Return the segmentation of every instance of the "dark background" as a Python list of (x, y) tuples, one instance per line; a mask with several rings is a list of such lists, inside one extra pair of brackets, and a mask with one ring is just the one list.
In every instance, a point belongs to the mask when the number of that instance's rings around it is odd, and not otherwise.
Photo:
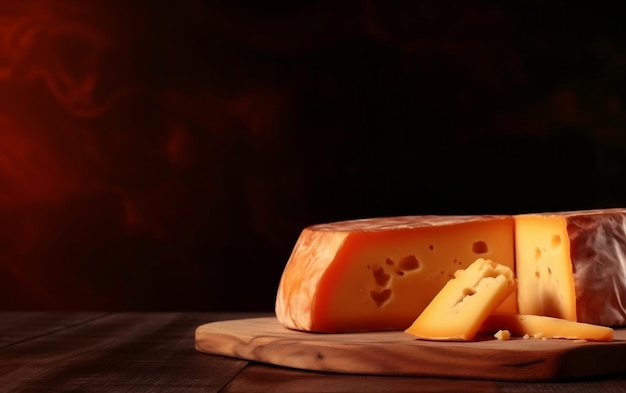
[(383, 215), (512, 213), (626, 206), (625, 169), (626, 39), (620, 10), (577, 9), (567, 2), (527, 2), (503, 6), (488, 2), (395, 2), (371, 1), (267, 3), (259, 2), (46, 1), (30, 0), (0, 7), (0, 309), (99, 310), (272, 310), (280, 274), (302, 227), (321, 222)]

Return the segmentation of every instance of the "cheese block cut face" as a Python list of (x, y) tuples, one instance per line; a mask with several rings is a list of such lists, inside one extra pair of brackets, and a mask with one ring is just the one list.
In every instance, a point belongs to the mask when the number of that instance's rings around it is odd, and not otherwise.
[(626, 208), (569, 212), (515, 215), (516, 227), (515, 232), (519, 312), (523, 314), (535, 314), (606, 326), (618, 326), (626, 324)]
[(478, 259), (466, 269), (457, 271), (454, 278), (449, 281), (426, 308), (405, 332), (419, 338), (431, 340), (447, 340), (468, 341), (473, 339), (485, 320), (515, 289), (516, 282), (511, 268), (489, 260)]
[[(363, 219), (311, 226), (303, 230), (281, 277), (276, 300), (276, 316), (283, 325), (293, 329), (317, 332), (341, 332), (387, 330), (403, 330), (408, 327), (459, 269), (464, 269), (478, 258), (495, 260), (509, 268), (514, 269), (513, 218), (509, 216), (408, 216), (402, 217)], [(513, 294), (501, 304), (499, 311), (517, 312), (516, 298)]]

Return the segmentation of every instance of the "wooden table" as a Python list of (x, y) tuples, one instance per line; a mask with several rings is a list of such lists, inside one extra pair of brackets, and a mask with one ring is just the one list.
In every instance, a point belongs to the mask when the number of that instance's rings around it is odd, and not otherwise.
[(38, 312), (0, 312), (0, 392), (169, 392), (416, 392), (575, 392), (626, 392), (626, 375), (622, 377), (557, 383), (530, 383), (432, 378), (387, 377), (331, 374), (290, 369), (201, 353), (194, 349), (194, 332), (197, 326), (214, 321), (265, 316), (269, 314), (203, 313), (61, 313)]

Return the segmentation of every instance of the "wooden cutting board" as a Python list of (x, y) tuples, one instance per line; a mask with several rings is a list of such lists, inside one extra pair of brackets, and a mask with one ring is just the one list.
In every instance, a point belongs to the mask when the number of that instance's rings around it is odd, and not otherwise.
[(471, 342), (434, 342), (417, 340), (402, 331), (334, 334), (307, 333), (290, 330), (281, 326), (275, 317), (254, 318), (207, 323), (197, 327), (195, 334), (196, 349), (202, 352), (300, 369), (340, 373), (397, 376), (418, 376), (528, 381), (566, 380), (622, 374), (626, 374), (626, 329), (615, 331), (615, 341), (607, 343), (583, 342), (568, 340), (515, 339), (500, 341), (490, 336), (481, 336)]

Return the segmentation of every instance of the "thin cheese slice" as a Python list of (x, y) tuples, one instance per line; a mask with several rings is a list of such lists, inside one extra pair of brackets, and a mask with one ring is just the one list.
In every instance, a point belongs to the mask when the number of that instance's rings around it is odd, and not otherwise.
[(513, 335), (546, 338), (556, 338), (578, 340), (601, 341), (612, 341), (614, 330), (609, 327), (565, 320), (557, 318), (534, 315), (527, 315), (495, 312), (491, 314), (485, 321), (480, 329), (481, 331), (490, 333), (504, 329), (510, 331)]
[[(496, 260), (512, 269), (514, 268), (513, 227), (514, 222), (512, 216), (410, 216), (402, 217), (364, 219), (316, 225), (303, 229), (282, 275), (277, 294), (275, 311), (279, 321), (286, 327), (304, 331), (333, 332), (392, 330), (404, 330), (413, 322), (457, 270), (465, 268), (479, 258)], [(500, 311), (517, 312), (516, 296), (512, 294), (501, 306)]]
[(426, 308), (405, 332), (422, 339), (435, 340), (454, 340), (467, 341), (473, 339), (487, 317), (514, 291), (516, 283), (513, 277), (513, 271), (508, 267), (489, 260), (478, 259), (466, 269), (457, 271), (454, 278), (449, 281)]
[(626, 209), (598, 209), (594, 210), (520, 215), (515, 216), (516, 274), (518, 281), (518, 296), (519, 312), (523, 314), (541, 315), (606, 326), (620, 326), (626, 324)]

